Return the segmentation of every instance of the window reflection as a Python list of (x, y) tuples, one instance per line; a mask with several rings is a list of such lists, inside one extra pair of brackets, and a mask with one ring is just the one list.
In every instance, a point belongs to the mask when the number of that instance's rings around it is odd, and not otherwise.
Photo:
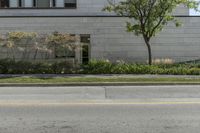
[(9, 4), (10, 6), (9, 1), (10, 0), (0, 0), (0, 7), (3, 8), (9, 8)]

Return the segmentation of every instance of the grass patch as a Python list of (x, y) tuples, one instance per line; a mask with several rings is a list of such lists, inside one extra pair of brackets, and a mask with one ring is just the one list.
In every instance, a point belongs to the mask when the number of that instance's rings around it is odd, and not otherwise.
[(200, 78), (132, 78), (114, 77), (97, 77), (99, 78), (93, 77), (63, 77), (49, 78), (45, 78), (27, 77), (16, 77), (12, 78), (2, 78), (0, 79), (0, 83), (31, 83), (38, 84), (36, 83), (43, 84), (58, 84), (63, 83), (61, 84), (74, 83), (114, 83), (118, 82), (123, 83), (200, 83)]

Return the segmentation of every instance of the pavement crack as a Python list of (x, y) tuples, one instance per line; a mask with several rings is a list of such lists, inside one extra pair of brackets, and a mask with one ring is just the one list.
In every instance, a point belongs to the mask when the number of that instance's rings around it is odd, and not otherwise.
[(61, 129), (66, 129), (66, 128), (70, 129), (74, 129), (70, 126), (62, 126)]
[(105, 99), (108, 99), (107, 91), (107, 87), (104, 86), (103, 89), (104, 87), (105, 95)]

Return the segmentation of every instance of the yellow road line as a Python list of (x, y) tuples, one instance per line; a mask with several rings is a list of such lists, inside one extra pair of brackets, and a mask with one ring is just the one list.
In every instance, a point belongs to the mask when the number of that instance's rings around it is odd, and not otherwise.
[(179, 101), (181, 102), (172, 102), (174, 101), (169, 102), (165, 102), (159, 101), (161, 102), (60, 102), (62, 103), (56, 102), (58, 103), (54, 102), (41, 102), (43, 103), (37, 102), (27, 102), (23, 103), (17, 102), (0, 102), (0, 106), (71, 106), (75, 105), (73, 106), (80, 105), (80, 106), (83, 105), (112, 105), (110, 106), (115, 105), (185, 105), (200, 104), (200, 101), (194, 102), (190, 101), (192, 102), (186, 102), (188, 101), (183, 102)]

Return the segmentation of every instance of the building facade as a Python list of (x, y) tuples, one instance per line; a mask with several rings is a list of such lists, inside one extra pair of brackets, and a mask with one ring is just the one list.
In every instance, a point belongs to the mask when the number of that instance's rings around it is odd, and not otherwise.
[[(82, 41), (88, 43), (88, 49), (87, 54), (81, 51), (77, 55), (81, 62), (88, 59), (85, 58), (94, 59), (108, 59), (112, 61), (121, 60), (132, 62), (146, 62), (148, 54), (143, 38), (134, 36), (132, 33), (126, 33), (125, 24), (128, 18), (119, 17), (112, 13), (103, 12), (102, 8), (108, 4), (106, 0), (0, 0), (0, 33), (3, 33), (15, 31), (19, 31), (45, 33), (51, 33), (55, 31), (76, 35), (80, 35)], [(171, 59), (178, 62), (200, 59), (200, 18), (189, 16), (189, 10), (185, 7), (180, 5), (174, 13), (183, 23), (183, 27), (176, 28), (173, 24), (169, 24), (159, 35), (152, 40), (152, 50), (154, 59)]]

